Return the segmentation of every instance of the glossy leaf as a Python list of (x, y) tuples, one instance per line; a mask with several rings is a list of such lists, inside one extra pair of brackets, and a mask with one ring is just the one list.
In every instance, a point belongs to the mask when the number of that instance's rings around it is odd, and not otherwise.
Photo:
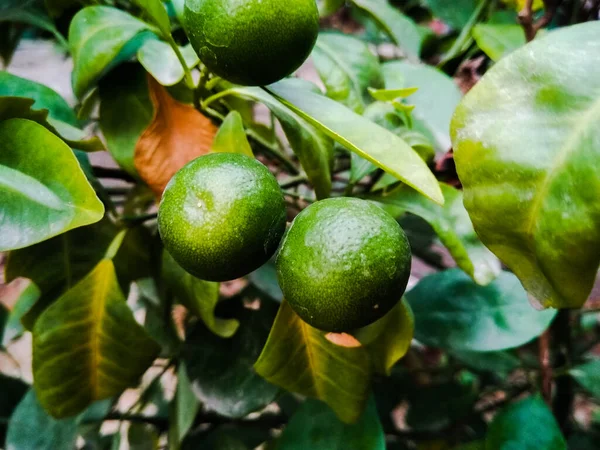
[(241, 115), (236, 111), (231, 111), (224, 120), (215, 136), (211, 149), (212, 152), (236, 153), (240, 153), (253, 158), (254, 154), (246, 136)]
[(58, 138), (37, 123), (23, 119), (11, 119), (0, 122), (0, 204), (4, 205), (0, 222), (3, 232), (0, 236), (0, 251), (22, 248), (50, 238), (69, 230), (99, 221), (104, 213), (104, 207), (89, 184), (70, 148)]
[[(6, 267), (7, 282), (19, 277), (29, 278), (38, 286), (42, 294), (40, 300), (23, 316), (22, 321), (27, 328), (31, 329), (35, 321), (45, 308), (84, 277), (99, 263), (106, 253), (109, 246), (119, 231), (109, 220), (105, 219), (93, 225), (76, 229), (30, 247), (10, 252)], [(151, 271), (149, 236), (147, 231), (140, 226), (129, 230), (114, 260), (122, 291), (127, 292), (131, 281), (149, 276)]]
[(516, 347), (525, 344), (541, 334), (549, 325), (556, 314), (555, 310), (537, 311), (526, 302), (527, 295), (516, 277), (508, 272), (502, 272), (493, 282), (486, 286), (477, 285), (468, 276), (458, 269), (451, 269), (424, 277), (406, 296), (415, 317), (415, 338), (427, 345), (452, 350), (465, 351), (492, 351)]
[(334, 33), (320, 33), (312, 54), (312, 59), (321, 79), (326, 87), (327, 96), (347, 106), (359, 114), (363, 112), (365, 105), (365, 97), (367, 97), (367, 87), (383, 87), (383, 77), (378, 59), (364, 42), (351, 36)]
[(0, 345), (5, 347), (12, 341), (22, 335), (25, 330), (21, 322), (22, 318), (27, 311), (31, 309), (38, 300), (41, 294), (40, 289), (32, 282), (30, 282), (20, 293), (12, 309), (8, 315), (5, 325), (3, 335), (0, 329), (0, 338), (1, 336)]
[[(129, 64), (123, 64), (114, 70), (99, 83), (99, 93), (101, 100), (99, 125), (107, 143), (108, 150), (120, 166), (133, 176), (138, 175), (134, 163), (135, 146), (140, 136), (150, 123), (154, 113), (148, 89), (146, 72), (139, 65)], [(122, 119), (127, 116), (127, 120)]]
[(161, 0), (133, 0), (133, 2), (141, 8), (145, 14), (145, 19), (159, 29), (165, 38), (169, 38), (171, 34), (170, 29), (170, 21), (165, 6)]
[(600, 360), (593, 360), (574, 367), (569, 370), (569, 374), (582, 386), (595, 396), (600, 398)]
[(177, 373), (177, 386), (171, 408), (171, 417), (169, 431), (169, 448), (173, 450), (178, 450), (182, 441), (192, 426), (195, 418), (200, 408), (200, 404), (193, 392), (185, 364), (180, 363)]
[(472, 277), (478, 284), (485, 285), (491, 282), (500, 272), (501, 268), (498, 260), (479, 240), (474, 230), (469, 217), (463, 205), (463, 199), (462, 192), (441, 182), (440, 186), (446, 201), (444, 206), (437, 205), (426, 199), (414, 190), (406, 186), (401, 186), (389, 193), (385, 193), (371, 198), (385, 205), (390, 205), (419, 216), (425, 220), (431, 225), (442, 242), (450, 252), (459, 267)]
[(373, 399), (369, 401), (364, 412), (358, 421), (353, 424), (346, 424), (340, 421), (333, 412), (326, 404), (314, 399), (307, 399), (292, 417), (282, 434), (277, 445), (277, 450), (330, 450), (334, 449), (355, 450), (386, 450), (384, 433)]
[(285, 300), (281, 305), (265, 346), (254, 366), (257, 372), (264, 378), (288, 391), (319, 399), (328, 404), (343, 422), (350, 423), (358, 420), (366, 404), (371, 374), (368, 354), (363, 347), (348, 348), (335, 345), (325, 338), (325, 333), (309, 326), (296, 315)]
[(390, 375), (392, 367), (406, 354), (410, 347), (414, 333), (414, 320), (412, 312), (406, 301), (402, 300), (382, 318), (370, 325), (359, 330), (355, 336), (365, 347), (369, 353), (375, 371), (381, 374)]
[(211, 331), (221, 337), (228, 338), (234, 335), (239, 326), (239, 322), (234, 319), (222, 319), (214, 317), (214, 310), (219, 299), (219, 283), (202, 280), (195, 277), (187, 272), (177, 264), (166, 250), (163, 255), (162, 272), (166, 284), (178, 300), (195, 315), (200, 318)]
[(399, 137), (378, 125), (362, 117), (340, 104), (320, 95), (307, 92), (300, 92), (284, 82), (280, 82), (269, 86), (268, 90), (274, 94), (282, 103), (326, 134), (357, 154), (383, 169), (438, 203), (443, 204), (443, 197), (438, 184), (428, 167), (415, 151)]
[(494, 61), (498, 61), (503, 57), (525, 44), (525, 35), (521, 26), (513, 24), (509, 25), (503, 24), (478, 24), (472, 29), (472, 34), (478, 46)]
[(502, 449), (536, 450), (540, 449), (549, 450), (566, 450), (567, 446), (554, 417), (546, 404), (538, 394), (508, 406), (497, 415), (492, 422), (485, 440), (485, 450)]
[(38, 400), (35, 392), (32, 388), (23, 398), (11, 418), (8, 429), (6, 445), (6, 450), (34, 449), (39, 450), (72, 450), (75, 446), (77, 435), (77, 425), (75, 419), (55, 420), (46, 413)]
[(106, 71), (124, 48), (137, 34), (148, 28), (148, 25), (125, 12), (112, 7), (102, 6), (90, 6), (82, 9), (73, 17), (69, 29), (69, 44), (74, 62), (74, 67), (72, 77), (73, 90), (78, 97), (82, 97), (102, 74)]
[(468, 22), (478, 3), (478, 0), (455, 0), (451, 2), (444, 0), (425, 0), (426, 5), (430, 8), (433, 15), (445, 22), (453, 28), (459, 30), (463, 28)]
[(333, 141), (298, 115), (286, 108), (271, 95), (262, 89), (254, 87), (236, 87), (222, 92), (218, 97), (233, 94), (260, 102), (267, 106), (280, 122), (293, 150), (312, 184), (315, 189), (318, 198), (327, 198), (331, 190), (331, 168), (333, 157)]
[(389, 4), (387, 0), (352, 0), (353, 4), (364, 11), (372, 17), (380, 28), (409, 56), (414, 59), (418, 59), (422, 41), (422, 35), (417, 26), (411, 19)]
[(586, 300), (594, 282), (600, 260), (600, 228), (599, 224), (600, 204), (596, 192), (600, 191), (600, 180), (597, 175), (600, 165), (600, 126), (600, 78), (594, 75), (600, 68), (600, 54), (597, 50), (597, 38), (600, 31), (600, 22), (590, 22), (555, 31), (514, 52), (494, 65), (457, 108), (452, 125), (453, 140), (458, 174), (464, 187), (466, 208), (481, 239), (519, 278), (534, 299), (547, 307), (580, 307)]
[[(137, 52), (138, 60), (144, 67), (158, 82), (164, 86), (171, 86), (176, 84), (184, 78), (184, 70), (172, 47), (166, 42), (155, 39), (147, 39)], [(187, 67), (191, 69), (198, 64), (199, 59), (192, 47), (188, 44), (180, 50), (186, 62)]]
[(415, 121), (415, 127), (429, 132), (439, 151), (447, 152), (451, 145), (449, 132), (452, 114), (463, 96), (457, 86), (449, 76), (434, 67), (423, 64), (416, 64), (405, 61), (394, 61), (383, 64), (383, 70), (386, 89), (392, 89), (414, 87), (419, 88), (410, 98), (410, 103), (416, 106), (411, 115)]
[(93, 271), (44, 311), (35, 324), (33, 331), (33, 370), (36, 392), (43, 407), (56, 418), (67, 417), (79, 413), (94, 401), (112, 397), (136, 383), (158, 354), (159, 347), (135, 320), (118, 285), (114, 265), (111, 260), (103, 259)]
[(199, 322), (187, 336), (183, 349), (183, 357), (194, 392), (205, 408), (227, 417), (240, 418), (252, 412), (263, 408), (274, 400), (279, 391), (277, 387), (263, 379), (252, 369), (252, 365), (258, 356), (265, 341), (275, 313), (269, 303), (264, 303), (258, 311), (245, 310), (240, 318), (240, 326), (237, 332), (232, 338), (224, 339), (216, 336)]

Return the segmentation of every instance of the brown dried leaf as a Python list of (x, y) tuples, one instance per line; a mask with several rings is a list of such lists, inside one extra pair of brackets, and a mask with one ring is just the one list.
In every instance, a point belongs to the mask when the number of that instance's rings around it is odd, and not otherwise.
[(160, 196), (168, 182), (175, 173), (188, 162), (209, 152), (215, 135), (218, 128), (206, 117), (191, 106), (177, 101), (157, 82), (149, 76), (148, 86), (155, 113), (152, 122), (139, 138), (135, 148), (134, 163), (140, 176), (150, 187), (156, 195)]

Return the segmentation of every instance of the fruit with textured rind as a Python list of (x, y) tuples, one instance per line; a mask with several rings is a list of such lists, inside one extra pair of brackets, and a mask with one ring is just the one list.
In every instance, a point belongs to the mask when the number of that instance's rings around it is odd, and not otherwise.
[(363, 327), (382, 317), (400, 300), (408, 282), (411, 264), (411, 252), (409, 243), (404, 232), (394, 218), (373, 203), (356, 198), (334, 198), (317, 202), (307, 208), (296, 217), (284, 238), (276, 260), (278, 280), (284, 296), (296, 313), (306, 322), (312, 326), (326, 331), (341, 332)]
[(275, 178), (263, 164), (245, 155), (228, 153), (215, 153), (199, 157), (186, 165), (173, 176), (163, 194), (158, 213), (158, 226), (160, 235), (166, 249), (185, 270), (201, 279), (212, 281), (226, 281), (244, 276), (264, 264), (275, 252), (285, 230), (286, 213), (283, 195)]
[(243, 85), (268, 85), (288, 76), (302, 64), (310, 54), (317, 38), (319, 27), (318, 11), (315, 0), (185, 0), (184, 23), (190, 42), (203, 63), (215, 74), (231, 82)]

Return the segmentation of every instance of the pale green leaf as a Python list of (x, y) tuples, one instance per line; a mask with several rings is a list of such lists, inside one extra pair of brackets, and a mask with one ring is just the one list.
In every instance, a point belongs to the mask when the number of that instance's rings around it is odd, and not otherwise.
[(269, 381), (291, 392), (319, 399), (328, 404), (343, 422), (350, 423), (357, 421), (360, 417), (367, 401), (371, 376), (369, 356), (363, 347), (348, 348), (335, 345), (325, 338), (325, 333), (310, 326), (301, 320), (293, 311), (287, 302), (283, 300), (266, 344), (259, 358), (254, 365), (256, 371)]
[(532, 42), (496, 63), (469, 93), (457, 109), (452, 124), (452, 131), (457, 171), (463, 185), (465, 205), (479, 237), (519, 278), (532, 297), (546, 307), (567, 308), (580, 307), (588, 297), (594, 282), (600, 261), (600, 182), (598, 175), (600, 168), (600, 97), (600, 53), (598, 49), (600, 22), (590, 22), (560, 29)]
[[(171, 86), (176, 84), (184, 78), (184, 70), (181, 63), (172, 47), (166, 42), (155, 39), (147, 39), (137, 52), (137, 56), (139, 61), (150, 74), (163, 86)], [(184, 47), (179, 48), (181, 53), (184, 58), (187, 67), (191, 69), (199, 63), (199, 58), (189, 43)]]
[(104, 207), (89, 184), (72, 151), (65, 143), (37, 123), (24, 119), (11, 119), (0, 122), (0, 202), (3, 208), (0, 224), (3, 231), (0, 235), (0, 251), (25, 247), (47, 239), (72, 229), (99, 221), (104, 213)]
[(135, 320), (118, 285), (113, 261), (105, 259), (100, 262), (92, 272), (45, 310), (36, 322), (33, 331), (33, 364), (34, 386), (40, 402), (51, 415), (58, 418), (67, 417), (81, 412), (94, 401), (112, 397), (137, 384), (141, 376), (158, 355), (159, 347)]
[(226, 117), (215, 136), (211, 149), (212, 152), (236, 153), (240, 153), (253, 158), (254, 154), (246, 136), (241, 115), (236, 111), (231, 111)]
[(569, 370), (569, 374), (582, 386), (596, 397), (600, 399), (600, 360), (593, 360), (574, 367)]
[(443, 204), (444, 199), (436, 179), (425, 163), (415, 151), (399, 137), (382, 127), (355, 113), (344, 106), (326, 97), (308, 92), (300, 92), (285, 82), (279, 82), (267, 88), (286, 106), (323, 132), (363, 158), (368, 160), (385, 171), (390, 173), (439, 204)]
[(478, 24), (472, 29), (472, 34), (478, 46), (494, 61), (498, 61), (503, 57), (522, 46), (526, 43), (523, 28), (519, 25), (513, 24), (509, 25), (505, 24)]

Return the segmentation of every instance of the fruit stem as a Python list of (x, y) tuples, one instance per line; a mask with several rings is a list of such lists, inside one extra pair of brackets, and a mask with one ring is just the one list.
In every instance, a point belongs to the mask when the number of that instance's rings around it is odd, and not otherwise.
[(168, 36), (167, 40), (169, 44), (172, 48), (181, 64), (184, 71), (184, 78), (186, 86), (191, 89), (195, 89), (193, 78), (190, 70), (178, 46), (172, 37), (173, 36)]

